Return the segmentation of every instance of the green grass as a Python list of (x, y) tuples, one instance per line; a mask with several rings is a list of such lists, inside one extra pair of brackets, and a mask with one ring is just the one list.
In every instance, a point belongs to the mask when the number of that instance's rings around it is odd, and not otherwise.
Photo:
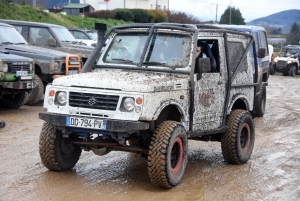
[(25, 21), (41, 22), (61, 25), (70, 28), (81, 28), (94, 29), (95, 22), (99, 22), (107, 24), (107, 30), (113, 26), (134, 23), (132, 22), (124, 22), (123, 20), (105, 19), (93, 18), (77, 16), (66, 15), (51, 13), (47, 13), (42, 10), (35, 8), (33, 8), (27, 5), (12, 4), (0, 3), (0, 19), (22, 20)]

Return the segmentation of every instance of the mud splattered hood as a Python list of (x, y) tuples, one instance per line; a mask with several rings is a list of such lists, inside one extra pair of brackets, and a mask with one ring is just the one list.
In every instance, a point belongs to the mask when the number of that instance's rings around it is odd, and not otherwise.
[(102, 70), (97, 72), (84, 73), (75, 75), (62, 77), (54, 80), (52, 86), (70, 86), (94, 88), (98, 88), (110, 90), (119, 90), (126, 91), (143, 92), (164, 91), (188, 89), (188, 75), (177, 75), (173, 74), (152, 72), (138, 71), (131, 72), (125, 71), (108, 71)]

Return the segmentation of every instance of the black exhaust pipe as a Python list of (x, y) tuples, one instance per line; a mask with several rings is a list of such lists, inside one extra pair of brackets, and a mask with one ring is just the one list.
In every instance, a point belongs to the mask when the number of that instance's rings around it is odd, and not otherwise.
[(93, 51), (83, 66), (80, 73), (85, 73), (91, 71), (94, 66), (97, 59), (100, 55), (101, 50), (103, 46), (105, 33), (107, 28), (106, 24), (100, 23), (95, 23), (95, 28), (97, 31), (98, 36), (98, 40), (96, 45), (93, 50)]

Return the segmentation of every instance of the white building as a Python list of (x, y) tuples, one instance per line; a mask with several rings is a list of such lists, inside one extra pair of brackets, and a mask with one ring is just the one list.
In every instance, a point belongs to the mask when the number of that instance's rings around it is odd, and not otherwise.
[(150, 9), (154, 9), (169, 10), (169, 0), (80, 0), (81, 5), (82, 4), (88, 4), (92, 6), (96, 10), (112, 10), (118, 8), (133, 8)]

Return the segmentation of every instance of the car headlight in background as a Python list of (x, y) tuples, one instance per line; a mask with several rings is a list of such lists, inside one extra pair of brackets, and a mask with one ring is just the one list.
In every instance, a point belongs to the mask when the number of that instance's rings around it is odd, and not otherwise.
[(59, 105), (66, 105), (67, 99), (67, 93), (63, 91), (58, 91), (56, 94), (56, 100)]
[(8, 70), (8, 64), (6, 63), (0, 62), (0, 71), (5, 72), (9, 71)]
[(58, 71), (59, 64), (60, 63), (54, 60), (51, 60), (50, 63), (50, 72), (53, 72)]

